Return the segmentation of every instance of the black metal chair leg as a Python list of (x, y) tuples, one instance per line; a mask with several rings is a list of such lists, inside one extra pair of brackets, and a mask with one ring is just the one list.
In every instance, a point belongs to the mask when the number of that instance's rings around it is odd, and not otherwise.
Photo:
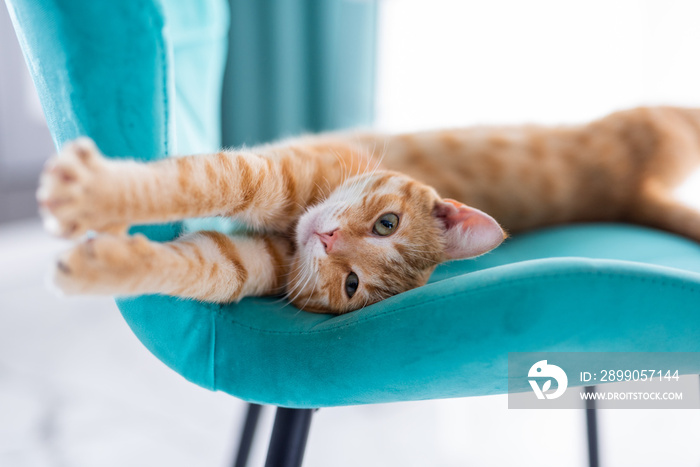
[(312, 417), (313, 409), (292, 409), (279, 407), (277, 410), (266, 461), (265, 467), (300, 467), (302, 462)]
[[(596, 401), (591, 398), (586, 400), (585, 404), (586, 408), (587, 435), (588, 441), (588, 445), (589, 467), (599, 467), (598, 437)], [(585, 387), (585, 392), (592, 395), (595, 391), (595, 386)]]
[(234, 467), (246, 467), (250, 451), (256, 430), (262, 406), (258, 404), (251, 404), (248, 404), (247, 412), (242, 431), (236, 456)]

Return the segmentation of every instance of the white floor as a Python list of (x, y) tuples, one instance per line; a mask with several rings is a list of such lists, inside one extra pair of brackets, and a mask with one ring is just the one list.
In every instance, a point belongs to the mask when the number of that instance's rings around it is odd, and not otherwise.
[[(53, 255), (68, 244), (50, 239), (35, 221), (0, 226), (0, 467), (61, 466), (229, 466), (245, 404), (225, 394), (213, 393), (190, 384), (152, 357), (132, 335), (110, 299), (67, 299), (57, 297), (44, 286), (43, 279)], [(508, 411), (505, 397), (491, 397), (329, 409), (319, 410), (314, 419), (304, 466), (445, 466), (480, 465), (585, 466), (584, 411)], [(601, 452), (605, 466), (700, 466), (700, 410), (672, 411), (601, 411)], [(267, 409), (250, 465), (262, 465), (273, 412)]]

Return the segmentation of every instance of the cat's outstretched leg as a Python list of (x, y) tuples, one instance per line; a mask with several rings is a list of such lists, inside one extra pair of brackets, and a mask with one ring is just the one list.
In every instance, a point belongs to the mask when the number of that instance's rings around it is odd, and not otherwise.
[(360, 160), (368, 156), (351, 143), (340, 139), (320, 139), (302, 140), (277, 146), (265, 146), (249, 151), (233, 151), (207, 155), (170, 158), (150, 163), (107, 159), (102, 156), (93, 142), (85, 137), (66, 145), (57, 157), (49, 161), (41, 178), (37, 196), (47, 228), (55, 234), (66, 237), (77, 237), (89, 230), (104, 232), (122, 232), (128, 224), (164, 222), (192, 217), (215, 216), (233, 216), (254, 227), (280, 232), (287, 231), (306, 207), (328, 195), (344, 178), (367, 168), (369, 164)]
[(133, 167), (134, 163), (114, 163), (104, 158), (90, 139), (80, 138), (64, 146), (59, 155), (47, 161), (40, 179), (37, 197), (45, 228), (51, 233), (64, 237), (75, 237), (83, 234), (89, 229), (111, 233), (124, 233), (129, 225), (123, 215), (126, 191), (122, 181)]
[(216, 232), (198, 232), (167, 243), (152, 242), (142, 235), (130, 236), (101, 235), (84, 241), (59, 257), (54, 274), (54, 282), (63, 291), (68, 294), (137, 295), (144, 294), (163, 294), (218, 303), (228, 303), (246, 296), (282, 293), (291, 252), (287, 241), (274, 237), (232, 237)]

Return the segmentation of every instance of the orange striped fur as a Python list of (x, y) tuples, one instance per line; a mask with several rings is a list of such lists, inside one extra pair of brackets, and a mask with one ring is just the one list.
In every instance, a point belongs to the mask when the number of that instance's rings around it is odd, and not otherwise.
[[(67, 293), (96, 293), (122, 295), (160, 293), (225, 304), (250, 295), (286, 294), (296, 306), (310, 311), (340, 313), (350, 311), (424, 284), (437, 264), (446, 260), (477, 256), (497, 246), (505, 236), (495, 219), (511, 233), (554, 224), (588, 221), (627, 221), (669, 230), (700, 241), (700, 214), (672, 199), (671, 192), (700, 161), (700, 110), (659, 107), (622, 111), (586, 125), (556, 128), (529, 126), (506, 128), (471, 128), (396, 135), (341, 133), (306, 137), (239, 151), (167, 159), (151, 163), (105, 159), (90, 140), (82, 138), (66, 145), (57, 157), (48, 162), (41, 179), (38, 198), (47, 229), (63, 237), (78, 238), (90, 229), (101, 234), (78, 244), (58, 259), (54, 280)], [(230, 236), (215, 232), (199, 232), (162, 244), (123, 234), (130, 224), (162, 222), (201, 216), (229, 216), (246, 223), (255, 233)], [(399, 222), (388, 236), (378, 235), (375, 224), (386, 214), (394, 214)], [(357, 291), (347, 292), (350, 273), (357, 277)]]

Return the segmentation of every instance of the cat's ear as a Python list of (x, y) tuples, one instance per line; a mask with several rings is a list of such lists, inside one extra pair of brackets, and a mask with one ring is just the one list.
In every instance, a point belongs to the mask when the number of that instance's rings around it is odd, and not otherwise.
[(507, 235), (499, 225), (492, 217), (481, 211), (470, 207), (451, 199), (437, 200), (432, 215), (440, 220), (444, 228), (445, 250), (446, 256), (450, 259), (460, 259), (469, 258), (481, 255), (493, 249), (502, 243)]

